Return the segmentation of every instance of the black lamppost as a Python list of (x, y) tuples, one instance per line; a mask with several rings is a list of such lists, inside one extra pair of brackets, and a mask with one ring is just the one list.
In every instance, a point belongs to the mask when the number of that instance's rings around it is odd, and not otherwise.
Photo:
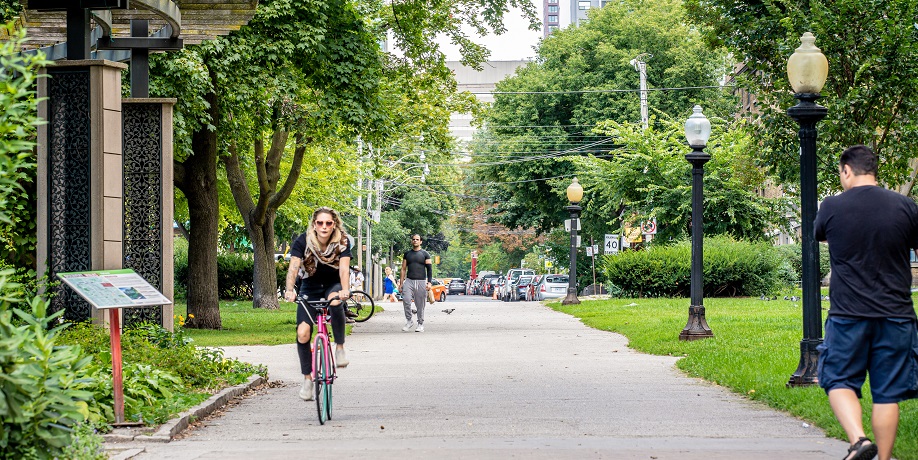
[(800, 345), (801, 357), (797, 368), (786, 386), (810, 386), (818, 383), (817, 370), (818, 353), (817, 347), (822, 341), (821, 302), (818, 265), (819, 249), (814, 233), (814, 222), (817, 211), (817, 154), (816, 143), (817, 133), (816, 124), (827, 115), (827, 109), (815, 103), (826, 80), (828, 72), (828, 63), (825, 57), (815, 45), (815, 37), (807, 31), (801, 38), (801, 45), (789, 59), (787, 66), (788, 77), (798, 103), (787, 110), (788, 115), (799, 123), (801, 193), (802, 263), (802, 290), (803, 338)]
[(562, 301), (562, 305), (579, 304), (580, 302), (577, 296), (576, 276), (577, 236), (577, 232), (579, 225), (579, 216), (582, 209), (579, 204), (583, 196), (583, 188), (575, 177), (567, 189), (567, 197), (572, 205), (564, 207), (570, 214), (570, 232), (571, 236), (570, 251), (569, 285), (566, 297)]
[(685, 134), (692, 152), (684, 156), (692, 166), (692, 206), (691, 225), (692, 229), (691, 256), (692, 265), (691, 267), (690, 304), (687, 324), (679, 335), (679, 340), (694, 340), (713, 337), (713, 333), (706, 322), (703, 301), (703, 187), (704, 164), (712, 158), (703, 151), (710, 136), (711, 130), (711, 125), (709, 121), (702, 113), (702, 108), (697, 104), (693, 109), (693, 113), (685, 123)]

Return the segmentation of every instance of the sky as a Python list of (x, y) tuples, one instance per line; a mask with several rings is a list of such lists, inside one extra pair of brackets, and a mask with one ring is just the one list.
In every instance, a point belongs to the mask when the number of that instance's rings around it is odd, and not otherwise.
[[(474, 37), (473, 40), (487, 47), (491, 52), (489, 59), (495, 61), (522, 60), (534, 58), (536, 54), (533, 47), (537, 45), (542, 36), (541, 29), (537, 31), (529, 30), (527, 21), (519, 9), (509, 10), (504, 19), (504, 24), (507, 30), (504, 34), (497, 36), (492, 34), (484, 37)], [(439, 41), (448, 61), (458, 61), (460, 57), (458, 47), (454, 46), (444, 38)], [(542, 18), (542, 2), (537, 2), (536, 6), (538, 17)]]

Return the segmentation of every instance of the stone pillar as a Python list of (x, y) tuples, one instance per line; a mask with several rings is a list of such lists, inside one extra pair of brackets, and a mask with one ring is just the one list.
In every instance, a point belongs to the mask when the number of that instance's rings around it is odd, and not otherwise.
[[(64, 272), (122, 268), (123, 195), (122, 191), (121, 72), (128, 67), (124, 64), (103, 60), (60, 61), (42, 71), (49, 76), (39, 80), (38, 96), (45, 99), (39, 104), (39, 116), (48, 122), (38, 128), (38, 219), (37, 269), (40, 276), (47, 274), (51, 281), (56, 281), (55, 273)], [(69, 288), (60, 285), (54, 288), (50, 311), (65, 310), (64, 318), (73, 321), (92, 320), (97, 323), (103, 323), (103, 316)]]
[[(173, 109), (176, 99), (138, 98), (127, 98), (122, 100), (123, 117), (124, 237), (124, 267), (133, 269), (168, 298), (174, 301), (173, 248), (173, 178), (172, 169), (173, 137)], [(173, 305), (155, 307), (125, 309), (124, 320), (126, 325), (148, 322), (160, 324), (169, 330), (173, 329)]]

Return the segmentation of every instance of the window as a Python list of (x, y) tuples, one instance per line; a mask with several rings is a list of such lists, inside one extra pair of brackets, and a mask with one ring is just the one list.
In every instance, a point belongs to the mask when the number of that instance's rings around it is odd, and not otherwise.
[(558, 4), (558, 0), (548, 0), (548, 4), (553, 5), (554, 5)]
[(551, 13), (558, 13), (559, 9), (560, 8), (556, 5), (552, 5), (548, 6), (548, 12)]
[(549, 25), (548, 28), (548, 32), (551, 33), (555, 31), (559, 28), (557, 25)]
[(578, 4), (579, 10), (587, 10), (591, 8), (591, 1), (589, 0), (579, 0)]
[(547, 22), (549, 23), (553, 23), (557, 24), (558, 22), (558, 16), (556, 15), (549, 15), (547, 18)]

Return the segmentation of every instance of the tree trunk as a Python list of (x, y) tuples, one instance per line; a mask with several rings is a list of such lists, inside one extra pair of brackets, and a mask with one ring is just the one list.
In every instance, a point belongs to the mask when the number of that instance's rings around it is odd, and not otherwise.
[(264, 225), (251, 224), (246, 226), (252, 242), (254, 255), (254, 273), (253, 308), (277, 309), (278, 305), (276, 269), (276, 263), (274, 259), (274, 245), (275, 241), (274, 228), (275, 213), (271, 210), (266, 217)]
[[(188, 202), (190, 225), (189, 236), (187, 294), (187, 310), (189, 317), (185, 324), (186, 328), (209, 329), (221, 329), (222, 325), (220, 316), (217, 277), (217, 262), (219, 211), (219, 202), (217, 184), (217, 134), (204, 127), (192, 134), (193, 154), (183, 162), (176, 165), (175, 185), (183, 192)], [(217, 119), (216, 96), (211, 93), (206, 98), (211, 105), (211, 115)]]
[(229, 186), (238, 210), (243, 217), (247, 232), (252, 242), (254, 255), (253, 292), (253, 308), (278, 309), (276, 266), (274, 258), (275, 241), (274, 224), (276, 217), (276, 211), (289, 197), (299, 176), (305, 147), (306, 139), (298, 135), (290, 170), (282, 186), (278, 189), (280, 181), (280, 163), (285, 150), (289, 133), (281, 129), (275, 129), (270, 146), (266, 153), (263, 139), (257, 137), (253, 143), (254, 160), (258, 189), (254, 199), (239, 159), (240, 153), (235, 143), (231, 143), (229, 147), (230, 154), (223, 158)]

